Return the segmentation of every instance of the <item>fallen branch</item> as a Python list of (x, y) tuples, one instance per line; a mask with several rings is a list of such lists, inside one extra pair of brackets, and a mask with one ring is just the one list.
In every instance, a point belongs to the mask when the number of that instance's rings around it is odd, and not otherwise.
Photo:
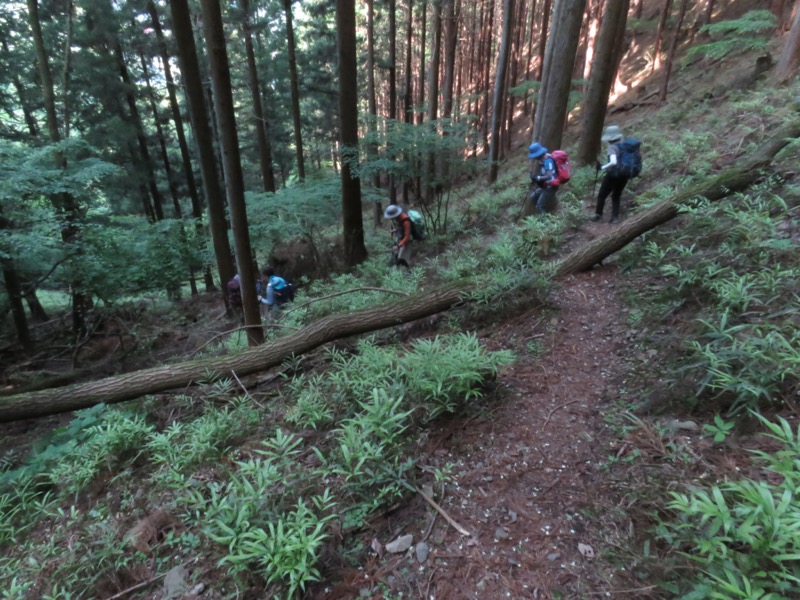
[(129, 594), (139, 590), (145, 588), (166, 576), (166, 572), (165, 574), (158, 575), (150, 579), (135, 585), (109, 597), (105, 600), (117, 600)]
[(542, 430), (547, 426), (552, 416), (556, 411), (566, 407), (578, 401), (577, 399), (558, 406), (554, 407), (549, 413), (545, 421), (542, 426)]
[(442, 507), (438, 505), (435, 501), (424, 493), (419, 487), (415, 487), (416, 492), (433, 508), (442, 515), (444, 519), (460, 533), (466, 536), (471, 536), (470, 532), (461, 526), (456, 522), (446, 513)]

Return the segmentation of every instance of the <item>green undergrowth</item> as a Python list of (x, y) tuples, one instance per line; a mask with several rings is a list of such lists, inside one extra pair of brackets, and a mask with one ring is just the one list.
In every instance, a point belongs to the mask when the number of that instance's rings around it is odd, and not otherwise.
[[(685, 210), (676, 227), (650, 234), (624, 252), (620, 263), (631, 281), (629, 325), (638, 329), (641, 351), (651, 348), (659, 360), (645, 360), (638, 368), (646, 389), (639, 391), (651, 410), (705, 422), (704, 432), (715, 444), (748, 445), (739, 432), (756, 414), (763, 430), (782, 445), (778, 450), (756, 450), (751, 476), (705, 484), (683, 483), (660, 503), (648, 556), (682, 574), (662, 577), (664, 586), (674, 598), (791, 598), (800, 593), (800, 542), (795, 534), (798, 526), (800, 453), (793, 415), (780, 415), (795, 403), (800, 387), (800, 259), (797, 250), (797, 233), (800, 222), (800, 189), (777, 178), (771, 178), (746, 192), (717, 203), (703, 202)], [(664, 446), (687, 471), (687, 483), (706, 465), (696, 449), (678, 446), (673, 435)], [(752, 460), (738, 454), (730, 459), (750, 465)]]
[[(239, 390), (227, 379), (206, 384), (203, 397), (177, 399), (172, 410), (185, 411), (183, 418), (159, 425), (158, 413), (100, 407), (81, 412), (63, 432), (57, 432), (21, 464), (0, 473), (0, 583), (5, 598), (51, 598), (104, 597), (147, 572), (160, 573), (204, 553), (229, 574), (218, 586), (221, 593), (250, 588), (265, 590), (266, 597), (291, 597), (320, 577), (318, 559), (333, 530), (359, 530), (370, 515), (416, 489), (418, 476), (413, 449), (431, 421), (443, 416), (481, 410), (487, 398), (486, 387), (513, 358), (508, 352), (487, 352), (473, 334), (419, 340), (406, 347), (380, 347), (365, 340), (351, 353), (329, 350), (330, 367), (324, 373), (301, 375), (285, 383), (278, 404), (288, 407), (285, 420), (253, 399), (238, 394)], [(136, 522), (158, 511), (168, 512), (170, 527), (143, 541), (134, 532)], [(354, 546), (346, 551), (359, 554), (364, 550)]]

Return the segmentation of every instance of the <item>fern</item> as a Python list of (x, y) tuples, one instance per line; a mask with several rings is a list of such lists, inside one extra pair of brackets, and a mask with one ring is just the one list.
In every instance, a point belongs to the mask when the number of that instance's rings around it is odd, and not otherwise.
[(699, 54), (703, 54), (712, 59), (720, 59), (732, 53), (757, 52), (766, 50), (769, 39), (768, 34), (776, 28), (776, 18), (769, 10), (754, 10), (747, 13), (739, 19), (732, 20), (706, 25), (701, 29), (701, 33), (706, 33), (713, 37), (722, 36), (718, 40), (691, 48), (687, 53), (687, 59)]

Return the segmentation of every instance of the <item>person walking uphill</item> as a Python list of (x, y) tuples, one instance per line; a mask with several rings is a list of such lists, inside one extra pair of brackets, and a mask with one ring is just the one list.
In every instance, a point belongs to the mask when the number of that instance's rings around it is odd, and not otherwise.
[(556, 201), (556, 193), (558, 189), (558, 183), (556, 179), (557, 171), (555, 161), (546, 148), (537, 142), (533, 142), (529, 147), (528, 158), (532, 160), (539, 160), (539, 168), (536, 175), (531, 168), (530, 176), (531, 182), (537, 186), (530, 194), (530, 201), (540, 214), (551, 212), (555, 209)]
[(394, 265), (409, 267), (413, 253), (412, 244), (412, 224), (411, 219), (403, 210), (400, 206), (391, 204), (385, 209), (384, 218), (394, 220), (395, 226), (393, 234), (396, 239), (396, 242), (392, 249)]
[(601, 138), (602, 142), (608, 142), (608, 163), (602, 164), (598, 161), (596, 166), (597, 170), (605, 172), (597, 197), (595, 214), (589, 219), (596, 222), (602, 219), (606, 199), (610, 193), (612, 202), (612, 213), (609, 222), (614, 223), (618, 222), (620, 217), (620, 201), (622, 193), (630, 178), (638, 176), (641, 170), (641, 157), (639, 153), (640, 142), (633, 137), (623, 141), (623, 135), (620, 127), (613, 125), (606, 127)]
[(265, 267), (261, 272), (262, 276), (257, 285), (257, 298), (260, 303), (267, 306), (268, 310), (278, 309), (285, 303), (294, 299), (294, 292), (291, 284), (287, 283), (282, 277), (277, 276), (271, 267)]

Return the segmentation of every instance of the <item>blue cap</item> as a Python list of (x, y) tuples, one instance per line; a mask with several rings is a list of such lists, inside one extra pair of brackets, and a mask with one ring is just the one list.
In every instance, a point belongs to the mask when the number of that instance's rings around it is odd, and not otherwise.
[(539, 158), (549, 151), (539, 143), (534, 141), (529, 147), (528, 159), (532, 159)]

